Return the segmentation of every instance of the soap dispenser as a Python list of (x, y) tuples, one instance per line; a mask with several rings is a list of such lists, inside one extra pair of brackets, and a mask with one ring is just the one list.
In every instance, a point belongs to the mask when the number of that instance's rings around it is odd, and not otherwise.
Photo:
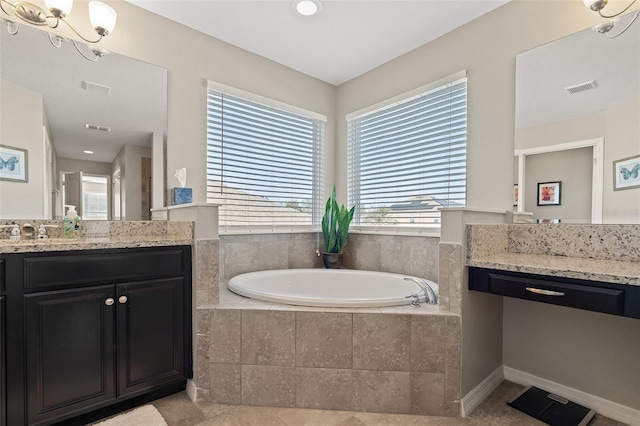
[(65, 237), (76, 238), (80, 236), (80, 218), (75, 210), (75, 206), (71, 205), (63, 219), (63, 232)]

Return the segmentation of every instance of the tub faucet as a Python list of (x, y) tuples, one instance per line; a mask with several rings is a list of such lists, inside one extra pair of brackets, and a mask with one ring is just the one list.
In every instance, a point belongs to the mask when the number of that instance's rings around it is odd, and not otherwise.
[(426, 280), (420, 278), (414, 277), (405, 277), (404, 280), (407, 281), (413, 281), (422, 289), (425, 294), (427, 301), (427, 303), (432, 304), (438, 304), (438, 297), (435, 293), (431, 286), (430, 286)]

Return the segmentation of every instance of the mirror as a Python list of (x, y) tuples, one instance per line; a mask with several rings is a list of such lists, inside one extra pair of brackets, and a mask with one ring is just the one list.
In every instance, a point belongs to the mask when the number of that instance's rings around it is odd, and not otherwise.
[[(164, 170), (151, 170), (152, 157), (162, 159), (159, 163), (164, 165), (164, 148), (166, 141), (167, 103), (167, 73), (165, 69), (117, 54), (108, 52), (96, 62), (84, 59), (69, 40), (63, 40), (59, 49), (52, 46), (56, 39), (50, 40), (49, 33), (21, 24), (17, 35), (10, 35), (4, 24), (0, 29), (1, 138), (0, 145), (26, 150), (28, 154), (19, 166), (28, 168), (28, 179), (23, 181), (0, 179), (2, 198), (0, 205), (0, 219), (60, 219), (66, 210), (63, 205), (78, 204), (78, 213), (85, 218), (145, 220), (150, 218), (149, 208), (164, 206), (164, 199), (151, 200), (151, 194), (164, 194)], [(79, 193), (71, 194), (72, 185), (65, 182), (74, 182), (76, 173), (81, 173), (81, 181), (73, 185)], [(78, 43), (79, 48), (92, 57), (89, 47)]]
[[(622, 186), (618, 181), (625, 178), (614, 167), (621, 160), (640, 156), (640, 22), (636, 22), (623, 34), (616, 38), (608, 38), (590, 28), (520, 54), (516, 58), (515, 164), (514, 183), (518, 185), (519, 194), (515, 209), (519, 212), (531, 212), (530, 221), (559, 220), (564, 223), (640, 223), (640, 187), (628, 183), (639, 177), (627, 176), (627, 180)], [(540, 199), (539, 184), (544, 187), (546, 182), (562, 182), (560, 204), (547, 203)], [(631, 14), (621, 17), (617, 27), (623, 28), (632, 18)]]

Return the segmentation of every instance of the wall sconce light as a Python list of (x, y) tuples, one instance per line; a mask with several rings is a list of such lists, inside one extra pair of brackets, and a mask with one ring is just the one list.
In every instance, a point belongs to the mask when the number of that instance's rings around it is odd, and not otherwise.
[[(607, 4), (609, 0), (583, 0), (584, 4), (590, 9), (598, 13), (601, 17), (609, 19), (618, 17), (629, 9), (638, 0), (633, 0), (628, 6), (618, 13), (610, 15), (605, 15), (601, 12)], [(630, 22), (619, 32), (613, 36), (610, 32), (618, 21), (617, 19), (595, 26), (593, 29), (609, 38), (614, 38), (619, 36), (625, 32), (635, 21), (640, 15), (640, 9), (634, 15)]]
[[(89, 8), (90, 22), (99, 37), (94, 40), (86, 38), (79, 33), (65, 18), (71, 11), (73, 4), (73, 0), (44, 0), (48, 12), (36, 5), (28, 2), (22, 1), (11, 2), (7, 0), (0, 0), (0, 8), (7, 16), (14, 16), (27, 23), (38, 26), (46, 26), (56, 29), (62, 20), (76, 35), (86, 42), (93, 44), (97, 43), (105, 36), (109, 35), (113, 30), (116, 24), (117, 14), (115, 10), (104, 3), (97, 1), (89, 1)], [(71, 40), (76, 49), (87, 59), (94, 61), (106, 53), (100, 49), (91, 49), (95, 56), (94, 58), (86, 56), (79, 48), (75, 41)], [(8, 32), (13, 35), (18, 33), (21, 24), (14, 22), (8, 22)], [(60, 47), (63, 41), (62, 37), (49, 34), (50, 41), (56, 47)]]

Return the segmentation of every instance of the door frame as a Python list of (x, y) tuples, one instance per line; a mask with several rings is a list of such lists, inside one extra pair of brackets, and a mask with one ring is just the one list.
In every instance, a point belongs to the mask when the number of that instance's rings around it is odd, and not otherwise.
[(598, 138), (533, 148), (515, 150), (514, 154), (518, 159), (518, 192), (517, 213), (524, 213), (525, 187), (525, 172), (526, 156), (568, 150), (591, 147), (593, 155), (592, 180), (592, 198), (591, 223), (596, 224), (603, 224), (603, 199), (604, 177), (604, 138)]

